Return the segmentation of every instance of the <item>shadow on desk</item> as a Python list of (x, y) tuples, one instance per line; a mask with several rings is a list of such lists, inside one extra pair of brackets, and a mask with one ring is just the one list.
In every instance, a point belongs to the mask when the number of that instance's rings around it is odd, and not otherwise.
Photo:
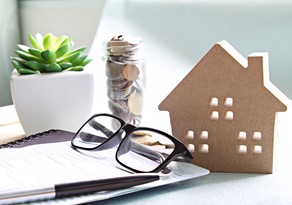
[(169, 185), (148, 190), (103, 201), (92, 203), (88, 203), (87, 205), (107, 205), (130, 204), (149, 205), (194, 204), (261, 204), (259, 203), (268, 204), (291, 204), (292, 200), (291, 192), (292, 188), (291, 179), (286, 180), (279, 174), (251, 174), (229, 173), (210, 173), (212, 174), (195, 179), (179, 183), (179, 187), (175, 184)]

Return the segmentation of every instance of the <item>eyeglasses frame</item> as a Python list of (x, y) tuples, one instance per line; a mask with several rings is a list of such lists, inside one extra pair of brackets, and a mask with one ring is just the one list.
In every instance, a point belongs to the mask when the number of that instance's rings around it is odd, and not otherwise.
[[(127, 123), (122, 119), (114, 115), (106, 113), (98, 113), (100, 114), (95, 114), (90, 117), (78, 130), (75, 134), (71, 141), (72, 148), (76, 148), (86, 150), (92, 150), (99, 151), (112, 148), (118, 145), (118, 147), (115, 154), (115, 158), (118, 163), (130, 170), (137, 173), (154, 173), (159, 172), (165, 168), (166, 168), (169, 163), (173, 161), (180, 156), (184, 157), (185, 161), (191, 162), (193, 158), (187, 148), (178, 139), (171, 135), (167, 133), (160, 130), (148, 127), (137, 127), (131, 124)], [(166, 137), (174, 143), (174, 149), (172, 153), (159, 165), (151, 171), (140, 171), (128, 166), (120, 161), (118, 158), (119, 150), (121, 149), (121, 145), (126, 138), (132, 133), (140, 130), (145, 130), (157, 133)], [(119, 121), (121, 125), (119, 129), (115, 132), (102, 143), (94, 147), (84, 147), (78, 146), (73, 143), (74, 140), (78, 134), (83, 128), (86, 125), (93, 119), (100, 116), (104, 116), (114, 118)], [(123, 136), (123, 132), (125, 132), (124, 139)]]

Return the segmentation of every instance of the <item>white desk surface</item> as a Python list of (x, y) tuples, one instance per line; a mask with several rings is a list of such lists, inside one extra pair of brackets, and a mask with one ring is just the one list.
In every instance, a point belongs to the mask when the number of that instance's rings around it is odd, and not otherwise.
[[(260, 174), (216, 173), (212, 173), (204, 177), (171, 186), (168, 186), (112, 199), (92, 204), (135, 204), (144, 205), (178, 204), (269, 204), (292, 204), (292, 128), (291, 123), (292, 112), (290, 104), (289, 109), (286, 113), (279, 113), (277, 126), (278, 132), (275, 141), (275, 146), (274, 173), (266, 175)], [(103, 15), (90, 54), (93, 56), (101, 56), (101, 41), (108, 40), (113, 36), (121, 34), (129, 34), (141, 36), (144, 39), (147, 58), (147, 85), (148, 97), (147, 102), (148, 110), (146, 119), (152, 116), (163, 116), (158, 112), (157, 107), (161, 100), (168, 94), (196, 63), (175, 52), (175, 49), (163, 43), (150, 32), (145, 29), (144, 25), (138, 24), (139, 20), (130, 18), (134, 16), (126, 12), (133, 11), (133, 7), (130, 9), (125, 9), (132, 1), (125, 1), (125, 4), (114, 1), (108, 0), (103, 11)], [(95, 62), (96, 81), (97, 87), (96, 92), (102, 94), (104, 87), (104, 68), (100, 62)], [(95, 110), (103, 110), (104, 103), (101, 97), (96, 97)], [(163, 125), (158, 121), (148, 120), (146, 125), (158, 127)], [(210, 48), (206, 44), (206, 50)], [(140, 19), (149, 17), (142, 16)], [(135, 12), (139, 15), (139, 10)], [(165, 117), (165, 122), (169, 123)]]

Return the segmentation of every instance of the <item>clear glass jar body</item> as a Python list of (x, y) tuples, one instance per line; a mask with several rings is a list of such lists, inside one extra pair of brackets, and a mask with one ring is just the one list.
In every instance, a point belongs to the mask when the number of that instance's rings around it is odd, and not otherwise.
[(142, 117), (144, 99), (145, 79), (145, 64), (144, 45), (142, 39), (125, 36), (118, 36), (104, 43), (105, 53), (105, 71), (107, 79), (107, 87), (108, 105), (111, 113), (134, 125), (138, 125), (141, 123)]

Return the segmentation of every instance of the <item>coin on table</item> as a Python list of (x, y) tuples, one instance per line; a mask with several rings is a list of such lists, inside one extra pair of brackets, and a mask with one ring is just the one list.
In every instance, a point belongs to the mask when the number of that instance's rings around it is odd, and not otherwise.
[(135, 65), (133, 65), (129, 64), (125, 66), (123, 70), (123, 75), (127, 80), (132, 81), (136, 80), (139, 76), (139, 68)]
[(135, 115), (141, 115), (143, 110), (143, 98), (142, 94), (139, 93), (139, 92), (135, 92), (131, 94), (128, 99), (128, 106), (131, 112)]
[(150, 135), (146, 133), (143, 136), (143, 133), (139, 133), (135, 132), (133, 134), (133, 138), (132, 138), (134, 142), (141, 144), (150, 145), (156, 144), (158, 141), (158, 140), (154, 138)]

